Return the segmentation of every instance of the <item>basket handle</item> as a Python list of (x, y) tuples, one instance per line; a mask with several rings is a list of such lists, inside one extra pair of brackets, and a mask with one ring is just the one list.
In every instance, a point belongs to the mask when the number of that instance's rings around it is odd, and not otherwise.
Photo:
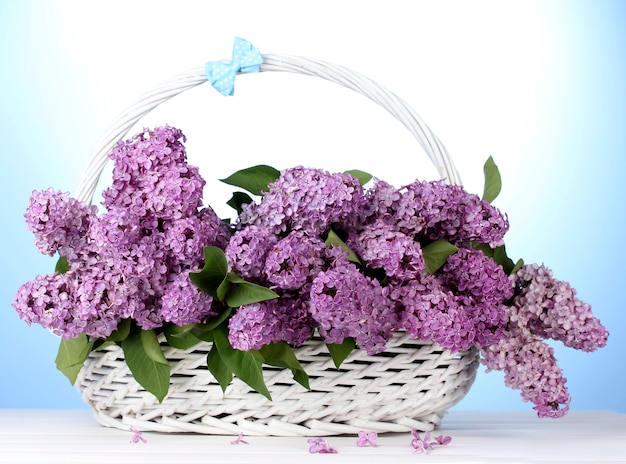
[[(260, 72), (289, 72), (322, 78), (353, 90), (367, 97), (384, 108), (395, 117), (411, 132), (430, 159), (441, 177), (450, 183), (461, 184), (460, 177), (452, 160), (441, 142), (413, 109), (399, 97), (372, 80), (354, 71), (339, 65), (298, 56), (271, 54), (264, 54)], [(108, 159), (108, 154), (118, 141), (125, 137), (130, 129), (143, 117), (161, 104), (181, 93), (207, 82), (205, 66), (194, 68), (184, 73), (177, 75), (146, 93), (120, 114), (111, 124), (98, 143), (81, 176), (75, 196), (80, 201), (91, 203), (98, 181)]]

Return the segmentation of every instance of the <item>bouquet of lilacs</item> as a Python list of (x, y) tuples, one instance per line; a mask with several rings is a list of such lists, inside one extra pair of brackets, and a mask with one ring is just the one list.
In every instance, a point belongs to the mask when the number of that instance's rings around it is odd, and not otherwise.
[(372, 355), (383, 352), (394, 333), (403, 332), (418, 340), (432, 340), (454, 353), (476, 346), (487, 369), (504, 370), (506, 386), (521, 390), (522, 399), (533, 402), (540, 417), (560, 417), (568, 411), (570, 401), (563, 374), (546, 339), (559, 340), (569, 347), (589, 352), (605, 345), (609, 333), (568, 283), (555, 279), (544, 265), (515, 263), (505, 254), (504, 237), (509, 225), (506, 216), (490, 204), (500, 191), (500, 175), (491, 157), (485, 165), (485, 190), (482, 198), (442, 181), (417, 181), (398, 188), (361, 171), (334, 173), (300, 166), (280, 171), (263, 165), (239, 171), (223, 181), (252, 193), (236, 192), (228, 203), (239, 212), (235, 222), (222, 220), (202, 202), (203, 178), (187, 161), (182, 131), (168, 126), (144, 131), (129, 140), (119, 142), (109, 155), (114, 163), (112, 185), (103, 192), (105, 213), (53, 189), (33, 192), (25, 217), (41, 253), (60, 256), (54, 273), (32, 279), (18, 290), (13, 306), (27, 323), (37, 322), (62, 338), (56, 364), (73, 383), (90, 351), (118, 343), (136, 380), (162, 401), (169, 388), (169, 364), (162, 351), (162, 344), (186, 350), (203, 341), (212, 343), (206, 365), (224, 390), (235, 375), (260, 393), (272, 398), (263, 381), (262, 364), (292, 369), (294, 380), (309, 389), (309, 378), (293, 350), (313, 337), (320, 337), (338, 366), (354, 348)]

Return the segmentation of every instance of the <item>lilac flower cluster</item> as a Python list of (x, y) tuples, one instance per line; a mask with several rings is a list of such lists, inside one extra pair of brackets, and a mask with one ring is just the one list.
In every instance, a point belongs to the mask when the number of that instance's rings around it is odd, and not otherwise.
[(261, 203), (251, 203), (244, 206), (240, 219), (242, 225), (255, 225), (265, 227), (278, 234), (290, 230), (305, 230), (317, 235), (324, 233), (331, 224), (338, 223), (342, 224), (351, 222), (353, 213), (358, 210), (363, 200), (363, 189), (356, 178), (348, 174), (330, 174), (324, 170), (300, 167), (283, 170), (279, 179), (271, 184)]
[[(467, 247), (470, 242), (501, 243), (508, 226), (506, 219), (497, 209), (460, 188), (439, 182), (416, 182), (400, 190), (380, 180), (366, 192), (350, 174), (333, 174), (317, 169), (297, 167), (283, 171), (259, 202), (245, 206), (225, 253), (231, 270), (259, 284), (268, 286), (286, 298), (297, 296), (308, 301), (311, 325), (309, 331), (317, 329), (328, 343), (341, 343), (348, 338), (354, 338), (358, 347), (372, 354), (384, 351), (393, 331), (404, 330), (419, 339), (433, 339), (452, 351), (464, 350), (475, 344), (493, 344), (503, 335), (506, 322), (504, 303), (513, 293), (512, 285), (500, 266), (481, 252)], [(422, 246), (436, 239), (447, 240), (461, 247), (442, 270), (433, 275), (427, 273)], [(276, 333), (259, 335), (253, 343), (241, 342), (244, 324), (232, 322), (230, 342), (239, 346), (257, 346), (260, 340), (276, 339)], [(349, 260), (349, 254), (340, 247), (324, 244), (330, 230), (346, 238), (344, 243), (358, 256), (358, 264)], [(253, 311), (243, 307), (239, 309), (249, 327), (257, 327), (262, 317), (256, 305)]]
[(543, 266), (532, 264), (522, 267), (512, 278), (519, 293), (513, 298), (511, 306), (507, 306), (507, 318), (509, 322), (505, 336), (498, 343), (482, 348), (483, 362), (489, 370), (495, 369), (504, 371), (506, 385), (512, 388), (519, 389), (524, 400), (533, 402), (540, 417), (561, 417), (568, 412), (570, 400), (562, 370), (558, 367), (553, 348), (543, 340), (548, 338), (560, 341), (566, 346), (585, 351), (593, 351), (606, 345), (609, 331), (592, 315), (590, 306), (577, 298), (576, 293), (568, 283), (555, 279), (550, 270)]
[[(196, 168), (187, 164), (182, 131), (168, 127), (143, 132), (116, 146), (110, 154), (114, 162), (112, 186), (104, 192), (104, 214), (64, 193), (48, 190), (33, 192), (25, 216), (38, 248), (43, 254), (65, 256), (70, 267), (67, 272), (38, 277), (19, 288), (13, 306), (27, 323), (38, 323), (67, 339), (83, 333), (93, 338), (109, 336), (121, 320), (131, 318), (143, 329), (159, 328), (166, 323), (181, 325), (206, 321), (223, 309), (222, 304), (192, 285), (188, 273), (203, 268), (204, 248), (213, 245), (223, 250), (229, 270), (249, 282), (272, 289), (279, 298), (243, 305), (229, 313), (229, 341), (234, 348), (246, 351), (283, 341), (299, 347), (317, 331), (329, 345), (352, 339), (369, 354), (382, 353), (394, 332), (402, 331), (419, 340), (433, 340), (452, 352), (480, 347), (487, 369), (504, 370), (506, 385), (521, 390), (523, 399), (533, 402), (540, 416), (563, 416), (571, 401), (552, 349), (543, 340), (550, 337), (578, 350), (591, 351), (605, 345), (608, 333), (568, 283), (556, 280), (544, 266), (526, 265), (510, 277), (482, 248), (502, 246), (509, 220), (498, 209), (457, 185), (416, 181), (399, 189), (378, 179), (366, 191), (354, 176), (298, 166), (282, 171), (278, 179), (269, 184), (260, 201), (244, 205), (236, 225), (227, 225), (208, 207), (202, 208), (203, 181)], [(455, 250), (436, 271), (429, 266), (431, 245), (444, 240)], [(434, 443), (415, 437), (423, 452)]]
[(109, 156), (114, 162), (112, 186), (104, 192), (105, 212), (98, 217), (96, 207), (82, 204), (65, 193), (49, 190), (33, 192), (25, 216), (28, 227), (35, 235), (35, 243), (41, 252), (50, 255), (58, 253), (67, 259), (70, 271), (36, 278), (20, 287), (13, 304), (19, 316), (29, 323), (38, 323), (66, 339), (72, 338), (82, 333), (94, 338), (109, 336), (123, 318), (133, 318), (143, 329), (160, 328), (166, 321), (181, 325), (193, 322), (203, 322), (216, 313), (214, 301), (189, 283), (188, 272), (202, 267), (203, 247), (209, 245), (225, 246), (230, 234), (229, 229), (209, 207), (201, 209), (203, 181), (196, 168), (187, 164), (183, 132), (169, 126), (150, 131), (146, 130), (127, 141), (118, 142)]
[(446, 184), (442, 181), (416, 181), (400, 190), (382, 181), (378, 181), (374, 187), (367, 192), (369, 203), (364, 215), (376, 220), (380, 219), (412, 235), (416, 235), (423, 240), (436, 240), (443, 239), (455, 244), (471, 242), (487, 243), (495, 247), (503, 244), (503, 238), (509, 226), (507, 217), (486, 201), (464, 190), (462, 186)]

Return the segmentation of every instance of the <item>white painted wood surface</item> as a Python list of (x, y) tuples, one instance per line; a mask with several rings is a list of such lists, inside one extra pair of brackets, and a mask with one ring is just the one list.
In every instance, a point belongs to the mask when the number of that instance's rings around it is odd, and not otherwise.
[(132, 443), (133, 432), (102, 427), (93, 420), (88, 410), (0, 410), (0, 463), (155, 463), (231, 463), (235, 464), (252, 463), (292, 464), (315, 463), (456, 463), (495, 462), (499, 463), (558, 462), (570, 463), (581, 462), (626, 462), (626, 415), (608, 411), (572, 411), (563, 419), (538, 419), (532, 411), (496, 412), (451, 411), (435, 434), (449, 435), (453, 439), (449, 445), (438, 447), (428, 454), (415, 454), (411, 445), (411, 433), (385, 434), (379, 437), (377, 449), (356, 447), (356, 436), (328, 437), (329, 444), (337, 450), (337, 454), (310, 454), (307, 437), (243, 437), (249, 444), (230, 444), (237, 437), (178, 434), (142, 433), (147, 442)]

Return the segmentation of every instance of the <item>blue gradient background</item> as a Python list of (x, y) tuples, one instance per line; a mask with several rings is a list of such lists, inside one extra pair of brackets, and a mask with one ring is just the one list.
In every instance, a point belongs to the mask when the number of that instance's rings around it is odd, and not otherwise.
[[(266, 53), (298, 54), (339, 63), (363, 73), (399, 94), (417, 110), (447, 146), (469, 190), (482, 192), (482, 162), (492, 154), (502, 171), (504, 190), (495, 203), (508, 213), (511, 227), (506, 246), (513, 257), (547, 264), (559, 279), (570, 281), (611, 332), (608, 347), (590, 355), (554, 345), (568, 380), (573, 409), (608, 409), (626, 412), (625, 397), (624, 261), (626, 117), (626, 3), (618, 1), (466, 2), (350, 1), (283, 2), (97, 1), (0, 1), (0, 131), (3, 268), (0, 284), (0, 353), (0, 408), (85, 408), (78, 393), (54, 367), (58, 339), (36, 325), (29, 327), (18, 319), (10, 303), (20, 284), (52, 269), (53, 260), (37, 254), (22, 217), (31, 190), (50, 187), (71, 192), (76, 186), (85, 161), (109, 121), (144, 90), (172, 75), (209, 60), (229, 58), (233, 36), (244, 36)], [(394, 119), (358, 95), (296, 76), (260, 76), (238, 80), (236, 98), (227, 100), (210, 95), (212, 89), (204, 89), (155, 115), (145, 124), (174, 124), (187, 132), (190, 157), (209, 180), (259, 161), (282, 167), (295, 164), (313, 164), (330, 169), (360, 167), (395, 183), (434, 176), (416, 143)], [(531, 409), (503, 385), (501, 374), (480, 372), (474, 387), (456, 409)], [(208, 183), (205, 200), (222, 204), (227, 200), (218, 183)]]

